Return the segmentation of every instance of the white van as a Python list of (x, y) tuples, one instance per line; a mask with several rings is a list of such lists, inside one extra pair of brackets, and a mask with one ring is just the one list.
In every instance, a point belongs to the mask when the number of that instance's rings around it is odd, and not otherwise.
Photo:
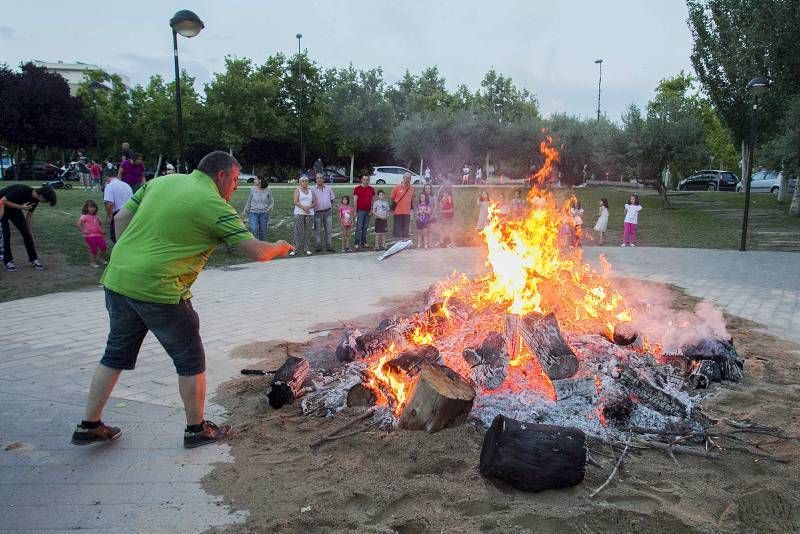
[(402, 183), (403, 175), (407, 173), (411, 174), (411, 183), (414, 185), (419, 185), (423, 184), (423, 179), (417, 174), (412, 171), (402, 167), (396, 166), (381, 166), (379, 167), (374, 167), (370, 179), (370, 183), (378, 185), (396, 185)]

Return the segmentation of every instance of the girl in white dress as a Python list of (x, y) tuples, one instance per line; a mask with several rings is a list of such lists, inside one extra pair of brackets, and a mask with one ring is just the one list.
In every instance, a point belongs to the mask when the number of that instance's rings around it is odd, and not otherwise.
[(481, 192), (479, 197), (477, 201), (478, 207), (478, 218), (476, 226), (476, 230), (482, 230), (487, 224), (489, 210), (490, 198), (488, 192), (484, 190)]
[(600, 233), (600, 239), (598, 244), (601, 245), (605, 244), (606, 234), (609, 216), (608, 202), (606, 198), (601, 198), (600, 203), (599, 212), (599, 216), (596, 224), (594, 228), (595, 231)]

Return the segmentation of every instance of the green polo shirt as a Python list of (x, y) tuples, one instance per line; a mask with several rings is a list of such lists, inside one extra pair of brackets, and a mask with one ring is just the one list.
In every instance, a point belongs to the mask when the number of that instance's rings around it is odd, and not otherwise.
[(157, 178), (144, 184), (124, 207), (135, 215), (113, 249), (109, 264), (100, 281), (108, 289), (134, 299), (155, 303), (174, 304), (191, 297), (190, 288), (216, 246), (223, 242), (231, 246), (254, 237), (245, 227), (235, 209), (221, 197), (215, 183), (205, 174), (196, 170), (189, 175), (175, 174)]

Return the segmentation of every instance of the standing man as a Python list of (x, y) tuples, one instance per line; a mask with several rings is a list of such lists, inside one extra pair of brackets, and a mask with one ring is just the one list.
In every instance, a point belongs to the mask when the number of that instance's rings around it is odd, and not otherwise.
[(321, 158), (317, 158), (313, 166), (315, 176), (323, 174), (324, 168)]
[(90, 191), (92, 187), (92, 182), (91, 173), (88, 160), (82, 151), (77, 151), (78, 155), (76, 165), (77, 172), (84, 190), (82, 191), (86, 192)]
[(407, 239), (409, 236), (409, 229), (411, 216), (413, 195), (413, 188), (411, 185), (411, 177), (410, 173), (405, 173), (403, 177), (403, 182), (395, 187), (392, 191), (391, 196), (391, 200), (394, 206), (393, 211), (393, 237)]
[(316, 176), (316, 185), (312, 189), (314, 216), (316, 248), (316, 252), (320, 252), (322, 248), (322, 232), (325, 231), (328, 252), (334, 252), (332, 237), (332, 207), (335, 199), (335, 195), (331, 187), (325, 184), (323, 175), (319, 172)]
[(129, 185), (134, 193), (144, 184), (145, 180), (144, 172), (145, 172), (142, 155), (136, 155), (134, 159), (126, 159), (122, 161), (118, 172), (118, 176), (123, 181)]
[(178, 174), (152, 181), (140, 188), (116, 216), (118, 241), (101, 281), (105, 288), (105, 299), (110, 321), (110, 330), (105, 352), (93, 376), (83, 421), (77, 425), (72, 437), (72, 444), (83, 445), (118, 439), (122, 433), (121, 429), (104, 424), (101, 419), (102, 411), (122, 371), (133, 369), (142, 343), (148, 331), (152, 331), (173, 361), (177, 371), (179, 392), (185, 408), (187, 425), (184, 435), (184, 447), (192, 448), (218, 441), (230, 433), (230, 425), (218, 426), (204, 419), (205, 382), (205, 354), (199, 331), (199, 319), (192, 306), (190, 288), (216, 246), (222, 243), (237, 247), (240, 252), (256, 261), (267, 261), (286, 254), (293, 248), (284, 241), (269, 243), (255, 240), (228, 201), (236, 188), (240, 166), (235, 157), (217, 150), (204, 157), (195, 171), (188, 175)]
[(10, 222), (14, 225), (22, 236), (29, 260), (35, 269), (42, 270), (44, 266), (38, 257), (32, 232), (32, 224), (33, 214), (39, 202), (44, 201), (54, 207), (58, 201), (53, 187), (45, 186), (34, 189), (24, 184), (14, 184), (0, 190), (0, 199), (4, 205), (4, 212), (0, 220), (0, 227), (2, 227), (3, 251), (3, 263), (9, 272), (17, 271), (13, 258), (11, 247)]
[(121, 147), (122, 149), (122, 161), (129, 160), (133, 160), (134, 156), (134, 154), (132, 150), (131, 150), (128, 142), (123, 142)]
[(114, 221), (114, 217), (124, 206), (129, 201), (133, 194), (131, 187), (116, 176), (111, 175), (105, 187), (103, 197), (106, 216), (106, 223), (109, 227), (111, 241), (116, 243), (116, 235)]
[(369, 185), (369, 176), (363, 175), (361, 178), (361, 184), (355, 187), (353, 193), (355, 200), (357, 215), (357, 222), (355, 240), (355, 249), (367, 248), (367, 235), (369, 226), (370, 214), (372, 207), (372, 202), (376, 193), (373, 187)]

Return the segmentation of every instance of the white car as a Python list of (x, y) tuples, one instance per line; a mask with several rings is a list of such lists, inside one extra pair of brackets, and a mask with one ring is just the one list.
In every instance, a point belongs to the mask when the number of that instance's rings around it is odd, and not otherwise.
[[(777, 194), (780, 189), (780, 184), (781, 172), (777, 171), (761, 170), (753, 173), (751, 180), (751, 193), (768, 193)], [(797, 183), (797, 177), (790, 176), (788, 180), (788, 194), (792, 195)], [(743, 184), (740, 182), (737, 186), (736, 191), (740, 193), (743, 189)]]
[(370, 183), (378, 185), (396, 185), (402, 183), (403, 175), (408, 172), (411, 176), (411, 184), (418, 185), (422, 184), (424, 180), (421, 176), (414, 172), (405, 168), (397, 166), (380, 166), (378, 167), (374, 167), (372, 174), (370, 177)]

